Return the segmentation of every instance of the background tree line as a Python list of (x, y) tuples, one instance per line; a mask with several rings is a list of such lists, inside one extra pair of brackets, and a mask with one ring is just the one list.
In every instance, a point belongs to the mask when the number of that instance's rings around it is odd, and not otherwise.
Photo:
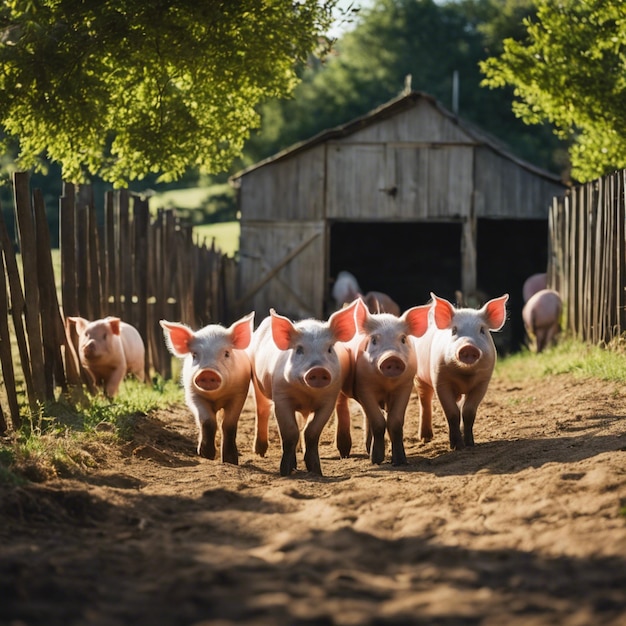
[[(34, 174), (33, 181), (49, 197), (58, 198), (61, 178), (78, 182), (84, 179), (101, 186), (122, 185), (138, 191), (221, 183), (237, 170), (330, 127), (347, 122), (400, 94), (409, 75), (412, 89), (427, 92), (451, 109), (454, 72), (460, 77), (459, 115), (498, 139), (517, 155), (568, 180), (571, 160), (581, 181), (624, 166), (624, 116), (626, 5), (618, 0), (563, 0), (557, 4), (546, 0), (373, 0), (359, 10), (352, 27), (332, 43), (327, 35), (338, 0), (277, 1), (270, 4), (247, 0), (235, 4), (191, 1), (164, 2), (157, 22), (141, 0), (121, 0), (104, 4), (96, 0), (18, 0), (0, 6), (0, 119), (4, 149), (0, 166), (5, 182), (12, 168), (29, 166), (50, 175)], [(2, 207), (10, 205), (10, 186), (0, 187)], [(360, 8), (357, 0), (343, 12)]]

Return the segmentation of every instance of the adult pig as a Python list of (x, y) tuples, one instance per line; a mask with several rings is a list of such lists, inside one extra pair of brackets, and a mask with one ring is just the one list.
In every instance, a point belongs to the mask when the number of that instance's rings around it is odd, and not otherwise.
[(534, 294), (547, 288), (547, 273), (537, 273), (528, 277), (525, 281), (522, 289), (524, 302), (527, 303)]
[(385, 434), (387, 430), (391, 441), (392, 465), (407, 464), (403, 438), (404, 419), (409, 399), (413, 389), (417, 366), (415, 349), (410, 336), (421, 337), (428, 328), (429, 305), (412, 307), (399, 317), (389, 313), (371, 314), (360, 300), (356, 312), (358, 332), (349, 344), (349, 352), (352, 358), (352, 372), (343, 387), (337, 403), (337, 446), (342, 457), (348, 456), (351, 444), (348, 398), (353, 397), (361, 406), (365, 420), (366, 447), (372, 463), (381, 464), (385, 456)]
[(173, 355), (183, 359), (182, 379), (186, 402), (194, 417), (199, 431), (197, 452), (201, 456), (213, 460), (216, 455), (215, 439), (217, 428), (217, 415), (221, 411), (221, 428), (222, 432), (221, 459), (224, 463), (238, 464), (238, 453), (236, 439), (239, 418), (250, 388), (251, 376), (251, 364), (246, 350), (250, 343), (253, 331), (254, 311), (226, 328), (218, 324), (208, 325), (195, 332), (186, 325), (164, 320), (160, 321), (168, 348)]
[(116, 317), (111, 316), (92, 321), (76, 316), (67, 317), (66, 323), (74, 325), (78, 336), (78, 353), (81, 364), (95, 386), (102, 384), (105, 395), (111, 398), (117, 395), (121, 382), (128, 373), (133, 374), (141, 381), (145, 381), (145, 347), (140, 333), (131, 325)]
[(341, 309), (344, 305), (352, 302), (361, 295), (361, 289), (355, 276), (347, 271), (340, 271), (337, 276), (332, 289), (332, 295), (335, 302), (336, 309)]
[[(474, 445), (473, 428), (477, 409), (487, 390), (493, 371), (497, 356), (491, 332), (502, 328), (506, 320), (506, 305), (508, 294), (488, 301), (479, 309), (464, 308), (456, 309), (450, 302), (431, 293), (432, 299), (428, 331), (416, 341), (418, 368), (416, 383), (420, 404), (420, 418), (419, 435), (422, 440), (429, 441), (433, 438), (432, 421), (432, 399), (435, 391), (448, 421), (450, 448), (457, 449)], [(460, 427), (461, 417), (463, 421), (463, 436)]]
[[(318, 449), (319, 438), (334, 409), (342, 382), (342, 368), (336, 342), (348, 342), (356, 333), (355, 311), (357, 300), (348, 306), (332, 314), (327, 322), (311, 319), (294, 322), (270, 309), (270, 315), (262, 322), (254, 333), (249, 350), (251, 356), (256, 407), (256, 428), (254, 448), (263, 457), (268, 447), (268, 424), (272, 401), (282, 442), (282, 455), (280, 470), (282, 476), (290, 475), (297, 468), (296, 451), (300, 438), (300, 429), (297, 412), (307, 421), (304, 427), (304, 459), (308, 472), (322, 475)], [(341, 349), (342, 359), (347, 359), (345, 351)]]
[(396, 316), (399, 316), (401, 312), (400, 306), (386, 293), (374, 291), (370, 291), (362, 297), (370, 313), (389, 313)]
[(548, 289), (543, 289), (534, 294), (523, 307), (522, 316), (526, 331), (530, 339), (534, 337), (537, 353), (541, 352), (554, 342), (560, 331), (560, 321), (563, 308), (562, 300), (558, 292)]

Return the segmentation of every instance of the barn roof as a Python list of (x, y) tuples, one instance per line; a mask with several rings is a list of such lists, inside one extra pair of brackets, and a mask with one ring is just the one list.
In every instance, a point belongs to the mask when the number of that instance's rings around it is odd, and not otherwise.
[(553, 182), (563, 184), (559, 176), (536, 166), (516, 156), (506, 149), (498, 140), (444, 108), (433, 96), (420, 91), (409, 91), (387, 102), (367, 113), (344, 124), (323, 131), (306, 140), (297, 143), (234, 174), (229, 180), (235, 182), (250, 172), (270, 164), (295, 155), (327, 141), (344, 138), (365, 128), (380, 122), (401, 112), (415, 107), (419, 101), (424, 100), (431, 104), (439, 113), (447, 118), (475, 141), (477, 145), (483, 145), (528, 171)]

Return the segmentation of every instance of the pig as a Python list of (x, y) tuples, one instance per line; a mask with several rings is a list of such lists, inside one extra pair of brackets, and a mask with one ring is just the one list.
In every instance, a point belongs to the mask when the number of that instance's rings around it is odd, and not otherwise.
[(400, 316), (401, 310), (399, 305), (388, 295), (386, 293), (374, 291), (370, 291), (362, 297), (370, 313), (388, 313), (396, 316)]
[(347, 354), (345, 350), (335, 348), (336, 342), (348, 342), (356, 333), (355, 309), (356, 301), (332, 314), (327, 322), (311, 319), (294, 322), (271, 309), (269, 317), (265, 318), (254, 333), (249, 349), (252, 363), (254, 392), (256, 407), (256, 427), (254, 451), (264, 457), (268, 446), (268, 423), (272, 402), (282, 442), (281, 476), (288, 476), (297, 469), (296, 452), (300, 437), (300, 429), (297, 412), (306, 422), (303, 430), (304, 442), (304, 459), (307, 470), (312, 473), (322, 475), (318, 449), (320, 434), (333, 413), (342, 382), (342, 358), (346, 367)]
[(526, 331), (530, 339), (535, 339), (535, 345), (537, 353), (542, 352), (545, 348), (554, 343), (560, 331), (560, 320), (563, 308), (562, 300), (558, 292), (550, 289), (543, 289), (533, 294), (523, 308), (522, 317)]
[(104, 393), (110, 398), (116, 397), (122, 381), (127, 374), (134, 374), (142, 383), (145, 379), (145, 345), (139, 332), (131, 325), (123, 321), (118, 317), (111, 316), (91, 321), (79, 316), (67, 316), (66, 324), (74, 325), (78, 336), (78, 355), (81, 364), (94, 386), (102, 384)]
[(410, 338), (423, 336), (428, 327), (429, 305), (412, 307), (399, 317), (388, 313), (371, 314), (360, 300), (356, 312), (358, 332), (348, 345), (351, 365), (351, 371), (346, 378), (337, 402), (337, 428), (336, 443), (342, 458), (349, 455), (351, 444), (348, 398), (353, 398), (360, 404), (365, 419), (366, 449), (373, 464), (381, 464), (385, 456), (385, 432), (388, 431), (391, 442), (391, 459), (393, 465), (407, 464), (403, 438), (404, 419), (409, 399), (413, 389), (417, 366), (415, 348)]
[(244, 316), (227, 328), (217, 324), (208, 325), (195, 332), (187, 325), (164, 320), (160, 321), (167, 347), (174, 356), (183, 359), (182, 378), (186, 402), (194, 417), (198, 428), (197, 454), (212, 461), (216, 456), (215, 440), (217, 428), (217, 416), (221, 411), (221, 462), (237, 465), (239, 456), (236, 441), (239, 418), (251, 386), (251, 364), (247, 351), (253, 332), (254, 311)]
[(527, 303), (532, 296), (539, 291), (547, 288), (547, 273), (536, 273), (526, 279), (523, 285), (523, 297), (524, 303)]
[(353, 302), (358, 297), (361, 295), (361, 289), (355, 276), (347, 271), (340, 271), (338, 274), (332, 289), (332, 296), (335, 301), (336, 309), (342, 308), (345, 304)]
[[(417, 375), (415, 381), (420, 404), (419, 438), (425, 441), (432, 441), (432, 399), (435, 391), (448, 422), (450, 447), (455, 450), (474, 445), (473, 428), (477, 409), (487, 390), (495, 366), (497, 355), (491, 332), (500, 330), (506, 322), (506, 304), (509, 294), (487, 301), (480, 309), (462, 308), (456, 309), (450, 302), (431, 293), (432, 300), (427, 333), (415, 340), (417, 355)], [(463, 435), (460, 427), (461, 417), (463, 421)]]

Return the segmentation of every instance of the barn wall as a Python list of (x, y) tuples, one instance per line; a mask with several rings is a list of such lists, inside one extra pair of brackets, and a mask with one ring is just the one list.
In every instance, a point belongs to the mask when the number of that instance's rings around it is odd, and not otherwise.
[(324, 255), (325, 251), (324, 232), (324, 222), (241, 222), (240, 272), (240, 308), (242, 312), (256, 310), (258, 322), (268, 314), (270, 308), (275, 308), (277, 312), (295, 319), (313, 316), (318, 317), (323, 314), (324, 296)]
[(533, 172), (506, 158), (487, 147), (483, 146), (476, 149), (475, 202), (477, 218), (532, 219), (547, 219), (552, 197), (563, 192), (564, 187), (550, 179)]
[(470, 214), (473, 179), (473, 147), (464, 145), (432, 146), (411, 143), (365, 144), (341, 141), (329, 143), (328, 152), (326, 215), (330, 219), (363, 220), (423, 220), (458, 219)]
[(243, 220), (314, 220), (323, 218), (324, 204), (325, 145), (319, 145), (251, 171), (239, 179), (239, 206)]
[(428, 99), (421, 99), (414, 105), (403, 111), (396, 112), (392, 115), (350, 134), (344, 141), (358, 143), (382, 143), (397, 142), (436, 143), (462, 143), (475, 144), (476, 142), (456, 124), (453, 118), (443, 115)]

